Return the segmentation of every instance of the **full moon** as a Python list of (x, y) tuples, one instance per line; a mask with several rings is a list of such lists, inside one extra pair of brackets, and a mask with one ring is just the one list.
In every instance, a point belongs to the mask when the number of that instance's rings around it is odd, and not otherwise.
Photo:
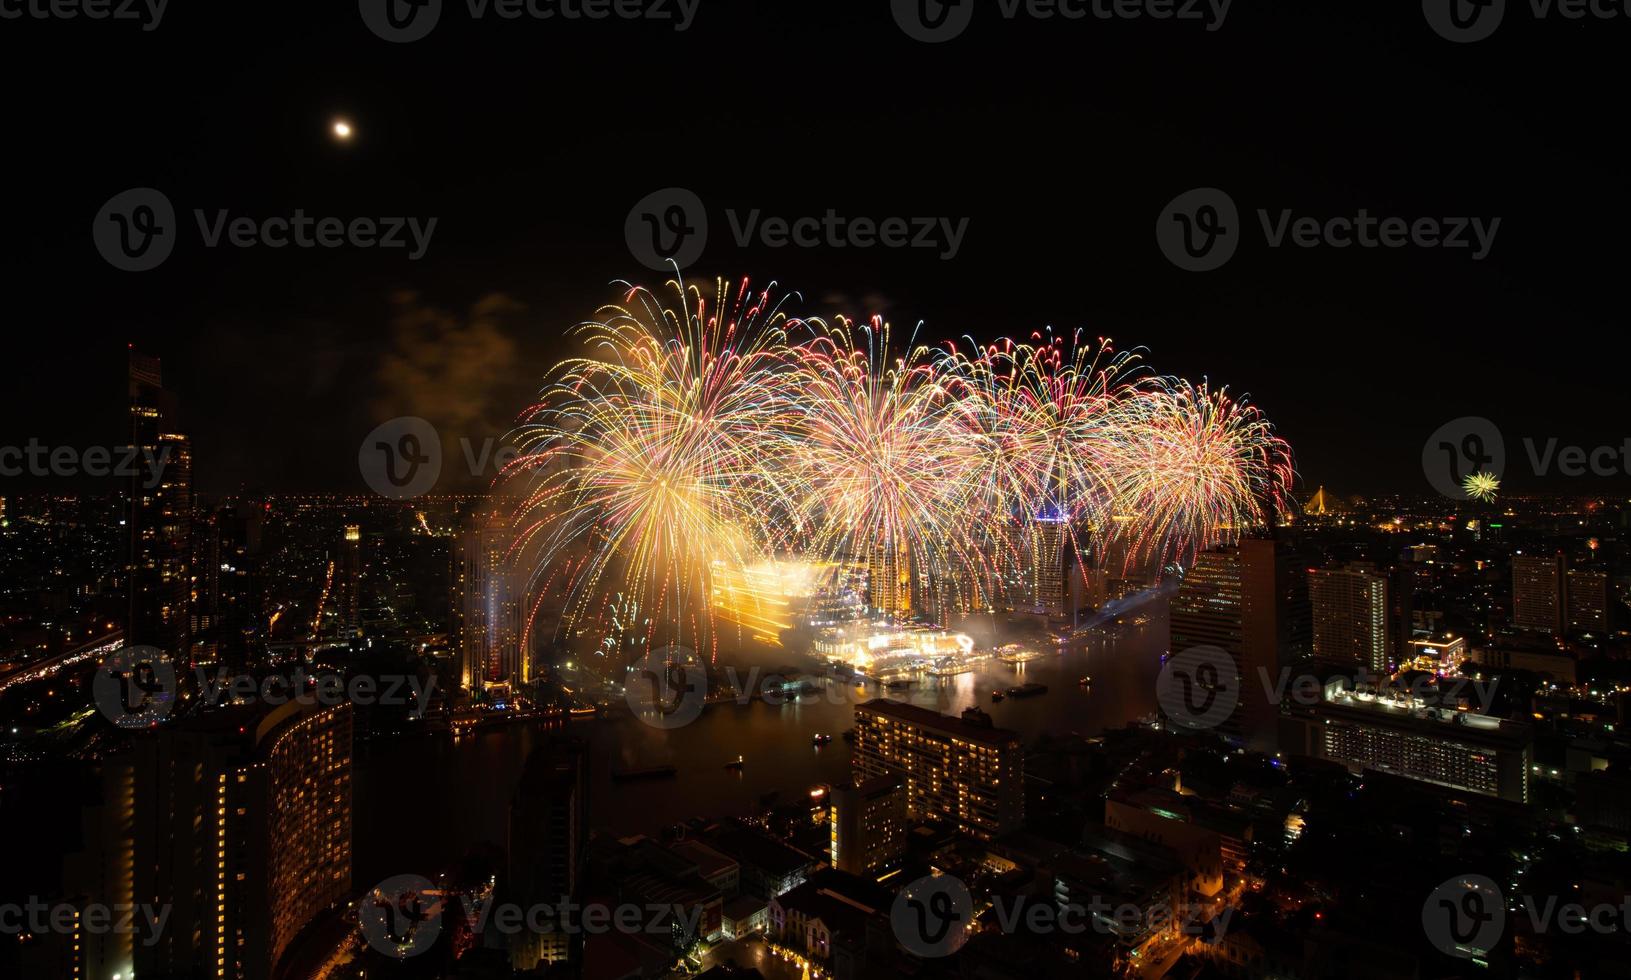
[(353, 134), (352, 126), (346, 120), (336, 120), (332, 126), (332, 132), (337, 139), (344, 141), (350, 139)]

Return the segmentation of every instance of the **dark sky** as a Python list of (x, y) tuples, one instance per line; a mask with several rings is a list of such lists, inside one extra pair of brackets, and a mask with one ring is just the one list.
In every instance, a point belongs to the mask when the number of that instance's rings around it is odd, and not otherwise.
[[(464, 0), (451, 0), (428, 38), (392, 45), (370, 33), (351, 0), (254, 4), (174, 0), (153, 32), (134, 23), (20, 19), (0, 22), (10, 196), (4, 222), (7, 382), (0, 396), (0, 445), (117, 443), (126, 343), (162, 357), (198, 448), (198, 482), (206, 488), (361, 489), (356, 446), (373, 425), (403, 411), (447, 412), (479, 439), (522, 405), (571, 325), (614, 296), (613, 279), (658, 280), (631, 257), (622, 233), (631, 205), (657, 188), (685, 186), (706, 202), (712, 235), (688, 277), (749, 276), (800, 291), (799, 312), (885, 313), (898, 326), (924, 320), (926, 337), (1019, 335), (1049, 324), (1148, 348), (1153, 366), (1248, 392), (1292, 440), (1305, 481), (1343, 492), (1428, 489), (1419, 460), (1427, 434), (1458, 415), (1492, 418), (1521, 462), (1523, 437), (1591, 446), (1625, 439), (1623, 279), (1628, 198), (1622, 146), (1626, 21), (1537, 19), (1522, 2), (1488, 41), (1454, 45), (1431, 31), (1417, 2), (1328, 4), (1237, 0), (1219, 31), (1177, 21), (1003, 19), (991, 0), (959, 39), (931, 46), (906, 37), (883, 0), (700, 0), (694, 24), (473, 19)], [(953, 261), (916, 249), (738, 248), (725, 211), (821, 216), (830, 207), (846, 215), (968, 218), (967, 236)], [(426, 256), (410, 262), (400, 250), (203, 248), (192, 209), (242, 216), (436, 216)], [(1267, 248), (1256, 209), (1315, 216), (1500, 217), (1499, 234), (1483, 262), (1461, 249)], [(1205, 275), (1178, 270), (1155, 246), (1156, 217), (1176, 194), (1206, 185), (1226, 190), (1241, 208), (1245, 239), (1230, 263)], [(145, 185), (163, 190), (180, 214), (179, 244), (159, 269), (116, 271), (94, 250), (90, 229), (100, 206), (117, 192)], [(1525, 463), (1508, 467), (1509, 488), (1598, 489), (1594, 478), (1534, 480)], [(410, 405), (399, 395), (415, 356), (440, 394)], [(336, 115), (357, 127), (349, 146), (327, 134)]]

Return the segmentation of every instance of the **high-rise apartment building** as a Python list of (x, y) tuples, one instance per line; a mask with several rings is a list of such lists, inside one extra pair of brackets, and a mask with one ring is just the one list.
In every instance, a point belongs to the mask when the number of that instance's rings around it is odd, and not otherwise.
[(245, 705), (204, 713), (137, 736), (129, 752), (110, 757), (103, 765), (103, 802), (87, 810), (87, 851), (64, 862), (71, 888), (92, 902), (115, 905), (149, 903), (169, 916), (156, 935), (90, 936), (85, 947), (86, 980), (162, 976), (266, 980), (274, 975), (299, 932), (349, 896), (352, 880), (352, 706), (290, 703), (279, 706)]
[(1605, 571), (1583, 568), (1569, 568), (1566, 574), (1566, 627), (1570, 633), (1588, 633), (1603, 634), (1609, 630), (1609, 577)]
[(900, 775), (884, 775), (841, 784), (832, 789), (828, 798), (828, 819), (830, 839), (829, 859), (832, 866), (855, 875), (873, 876), (897, 863), (905, 853), (908, 831), (906, 782)]
[(1516, 628), (1548, 632), (1561, 636), (1564, 631), (1566, 608), (1565, 559), (1561, 554), (1530, 555), (1519, 553), (1512, 557), (1513, 597), (1512, 608), (1512, 622)]
[(1308, 586), (1312, 615), (1312, 652), (1317, 659), (1339, 664), (1356, 663), (1377, 674), (1388, 674), (1392, 658), (1393, 622), (1388, 578), (1368, 568), (1351, 566), (1346, 568), (1308, 570)]
[(905, 781), (908, 814), (912, 819), (945, 821), (964, 833), (985, 840), (1019, 829), (1024, 823), (1024, 750), (1017, 732), (985, 726), (899, 702), (879, 698), (856, 707), (853, 767), (858, 779), (897, 775)]

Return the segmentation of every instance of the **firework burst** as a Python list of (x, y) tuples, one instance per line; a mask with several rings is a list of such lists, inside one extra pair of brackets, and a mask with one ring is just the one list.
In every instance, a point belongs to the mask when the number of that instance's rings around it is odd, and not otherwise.
[(716, 562), (741, 568), (764, 549), (765, 499), (777, 490), (773, 472), (762, 465), (768, 415), (762, 380), (785, 347), (784, 318), (771, 288), (755, 292), (746, 283), (717, 282), (712, 298), (672, 280), (666, 296), (630, 286), (621, 303), (601, 310), (599, 318), (576, 329), (589, 354), (561, 362), (513, 435), (523, 453), (503, 477), (523, 491), (517, 513), (518, 553), (533, 555), (534, 579), (559, 563), (574, 562), (576, 573), (566, 582), (567, 618), (576, 625), (595, 624), (620, 643), (642, 648), (666, 642), (703, 648), (712, 642), (711, 619)]
[(780, 622), (778, 609), (758, 609), (766, 559), (788, 556), (869, 570), (874, 606), (900, 614), (927, 600), (941, 610), (1016, 602), (1015, 582), (1071, 549), (1087, 568), (1115, 548), (1130, 563), (1179, 563), (1272, 517), (1293, 478), (1289, 449), (1255, 408), (1221, 390), (1147, 373), (1136, 354), (1043, 333), (1018, 341), (934, 347), (894, 335), (885, 320), (790, 320), (772, 289), (720, 281), (709, 294), (672, 280), (660, 293), (636, 287), (575, 332), (587, 352), (559, 363), (513, 435), (523, 452), (500, 480), (514, 498), (515, 553), (534, 571), (528, 592), (565, 596), (564, 627), (606, 638), (601, 651), (628, 659), (666, 642), (713, 653), (719, 636), (714, 616), (761, 632)]
[(1462, 482), (1462, 489), (1470, 499), (1483, 503), (1492, 503), (1497, 498), (1501, 485), (1500, 479), (1494, 474), (1486, 472), (1477, 472), (1468, 475)]

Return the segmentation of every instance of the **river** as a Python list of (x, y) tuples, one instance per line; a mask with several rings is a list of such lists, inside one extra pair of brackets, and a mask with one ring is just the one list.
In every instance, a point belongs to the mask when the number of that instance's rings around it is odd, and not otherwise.
[[(848, 779), (851, 749), (839, 734), (853, 725), (853, 705), (877, 696), (875, 689), (829, 682), (827, 689), (781, 706), (754, 700), (710, 705), (693, 723), (670, 729), (656, 728), (630, 716), (569, 723), (558, 729), (587, 739), (590, 749), (590, 826), (622, 834), (651, 833), (691, 816), (715, 817), (750, 813), (764, 795), (779, 791), (784, 802), (805, 796), (813, 785)], [(530, 726), (479, 730), (458, 740), (442, 734), (375, 740), (359, 746), (355, 777), (355, 872), (359, 886), (401, 872), (437, 872), (483, 841), (503, 846), (510, 796), (528, 752), (553, 730)], [(1125, 725), (1156, 710), (1154, 689), (1169, 631), (1159, 615), (1149, 623), (1106, 635), (1096, 634), (1023, 665), (1011, 666), (992, 660), (970, 673), (942, 679), (926, 678), (909, 690), (889, 694), (954, 716), (972, 704), (989, 712), (997, 726), (1018, 731), (1028, 742), (1047, 732), (1091, 734)], [(676, 778), (614, 782), (612, 769), (656, 765), (677, 766)], [(1045, 695), (992, 703), (990, 692), (1028, 682), (1048, 685)], [(811, 744), (814, 733), (832, 734), (833, 742), (820, 748)], [(726, 770), (725, 763), (741, 754), (741, 770)], [(1091, 687), (1078, 686), (1083, 674), (1094, 678)]]

